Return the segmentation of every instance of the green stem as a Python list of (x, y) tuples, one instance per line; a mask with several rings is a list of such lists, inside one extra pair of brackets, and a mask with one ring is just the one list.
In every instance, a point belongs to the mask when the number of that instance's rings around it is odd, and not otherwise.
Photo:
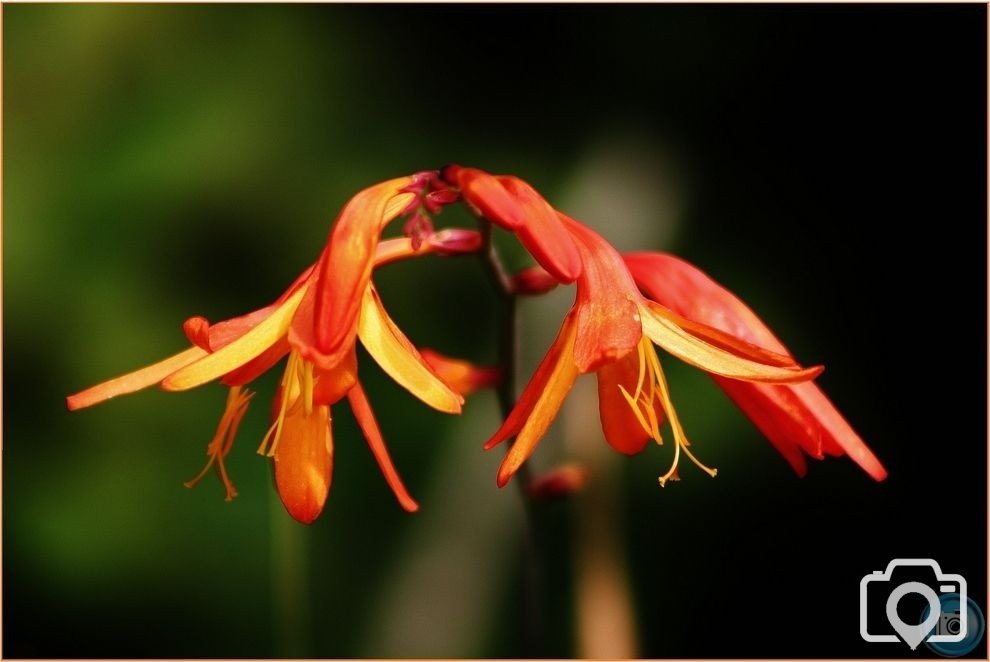
[(275, 656), (281, 658), (309, 658), (310, 612), (310, 597), (307, 580), (309, 563), (308, 552), (308, 528), (297, 523), (287, 514), (278, 496), (273, 491), (269, 504), (271, 539), (270, 556), (271, 570), (273, 617), (275, 629)]
[[(517, 336), (518, 319), (517, 312), (517, 298), (511, 277), (502, 260), (494, 243), (492, 224), (482, 219), (478, 219), (484, 243), (480, 256), (497, 293), (499, 304), (498, 324), (499, 332), (497, 363), (503, 372), (502, 380), (496, 391), (503, 419), (507, 418), (516, 405), (515, 382), (518, 349)], [(546, 644), (543, 596), (544, 579), (542, 574), (543, 562), (538, 527), (538, 514), (531, 493), (532, 476), (527, 464), (523, 464), (513, 477), (524, 505), (526, 523), (525, 542), (525, 569), (523, 641), (525, 657), (543, 657)]]

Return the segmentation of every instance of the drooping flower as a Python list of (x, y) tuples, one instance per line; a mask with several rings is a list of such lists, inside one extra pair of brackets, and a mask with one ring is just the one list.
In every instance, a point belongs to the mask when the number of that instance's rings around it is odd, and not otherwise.
[[(787, 460), (800, 476), (807, 472), (806, 454), (816, 459), (846, 454), (874, 479), (883, 480), (887, 474), (881, 463), (818, 386), (811, 382), (792, 384), (760, 384), (714, 376), (716, 382)], [(653, 252), (641, 252), (624, 255), (625, 261), (640, 288), (650, 297), (688, 319), (715, 327), (738, 338), (783, 355), (789, 355), (789, 351), (747, 305), (696, 267), (673, 255)]]
[(821, 367), (800, 368), (790, 356), (769, 351), (713, 327), (684, 318), (641, 294), (618, 252), (598, 234), (562, 213), (558, 215), (579, 249), (582, 262), (575, 303), (565, 319), (558, 336), (521, 395), (517, 405), (486, 445), (489, 449), (514, 436), (515, 440), (498, 472), (498, 485), (503, 486), (531, 454), (551, 423), (578, 375), (595, 371), (598, 379), (600, 413), (606, 440), (616, 450), (629, 454), (640, 452), (651, 438), (661, 443), (660, 429), (665, 417), (669, 420), (674, 439), (674, 460), (669, 470), (659, 478), (661, 485), (675, 478), (681, 452), (712, 476), (716, 471), (702, 464), (691, 451), (674, 407), (654, 344), (686, 362), (712, 374), (733, 379), (769, 383), (789, 383), (809, 381), (820, 373)]
[[(443, 382), (387, 314), (369, 277), (372, 267), (403, 258), (430, 253), (452, 254), (476, 251), (480, 244), (479, 234), (469, 230), (444, 230), (420, 239), (418, 247), (408, 237), (379, 242), (380, 228), (414, 204), (417, 193), (405, 189), (418, 183), (415, 177), (395, 179), (362, 191), (345, 207), (337, 222), (349, 229), (345, 237), (361, 240), (353, 255), (334, 263), (326, 258), (334, 251), (336, 233), (318, 262), (304, 272), (274, 304), (243, 316), (211, 325), (202, 317), (188, 319), (183, 328), (193, 346), (158, 363), (90, 388), (66, 399), (71, 411), (158, 383), (166, 390), (181, 391), (218, 379), (232, 388), (224, 415), (208, 448), (208, 466), (216, 466), (230, 497), (236, 494), (223, 463), (250, 397), (242, 388), (288, 355), (285, 371), (275, 403), (272, 425), (258, 450), (274, 458), (277, 489), (289, 513), (308, 524), (321, 512), (329, 489), (332, 464), (331, 406), (346, 396), (374, 456), (403, 508), (411, 511), (417, 508), (393, 467), (366, 396), (357, 379), (355, 347), (352, 339), (338, 358), (317, 347), (317, 305), (328, 296), (351, 319), (344, 335), (360, 340), (374, 360), (400, 385), (431, 407), (447, 413), (459, 413), (464, 399)], [(358, 291), (344, 296), (341, 282)], [(342, 320), (331, 317), (339, 329)]]
[(307, 342), (299, 342), (305, 359), (321, 367), (329, 368), (339, 362), (353, 347), (358, 331), (357, 321), (370, 283), (376, 252), (383, 230), (398, 216), (412, 212), (411, 223), (406, 225), (410, 235), (412, 250), (418, 252), (433, 227), (428, 215), (457, 200), (457, 192), (448, 188), (436, 171), (424, 171), (411, 176), (393, 179), (366, 189), (352, 198), (341, 212), (331, 229), (326, 247), (315, 268), (315, 282), (311, 293), (313, 312), (309, 329), (295, 324), (292, 331), (305, 337)]

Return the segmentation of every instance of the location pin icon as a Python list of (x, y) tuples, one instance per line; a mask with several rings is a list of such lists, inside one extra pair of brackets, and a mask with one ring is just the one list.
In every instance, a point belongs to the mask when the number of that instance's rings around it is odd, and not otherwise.
[[(933, 629), (941, 615), (941, 608), (938, 596), (929, 586), (919, 582), (907, 582), (895, 588), (888, 598), (886, 605), (886, 613), (889, 623), (910, 648), (914, 650), (926, 639)], [(924, 597), (929, 603), (928, 617), (922, 622), (916, 625), (911, 625), (903, 622), (897, 612), (897, 606), (902, 597), (909, 593), (917, 593)]]

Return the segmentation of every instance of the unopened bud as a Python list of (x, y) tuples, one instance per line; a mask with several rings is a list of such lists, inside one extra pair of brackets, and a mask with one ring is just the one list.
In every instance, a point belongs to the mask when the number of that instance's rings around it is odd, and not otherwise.
[(536, 477), (531, 484), (529, 488), (530, 495), (536, 499), (554, 499), (566, 497), (583, 489), (589, 477), (589, 471), (582, 465), (572, 463), (557, 467)]
[(520, 295), (537, 295), (544, 294), (556, 288), (558, 281), (539, 265), (535, 265), (524, 269), (515, 274), (512, 278), (513, 293)]
[(497, 385), (501, 380), (503, 372), (498, 368), (477, 366), (468, 361), (449, 357), (429, 348), (421, 348), (420, 354), (437, 376), (453, 390), (462, 396), (466, 396), (478, 390)]

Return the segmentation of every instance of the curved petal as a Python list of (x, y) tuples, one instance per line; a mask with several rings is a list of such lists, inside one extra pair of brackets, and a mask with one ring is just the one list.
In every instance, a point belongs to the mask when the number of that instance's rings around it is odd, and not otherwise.
[(211, 325), (204, 317), (195, 317), (187, 319), (183, 326), (185, 332), (190, 341), (202, 346), (205, 339), (207, 347), (210, 351), (215, 351), (229, 344), (249, 331), (270, 316), (278, 307), (277, 302), (273, 304), (238, 317), (218, 322)]
[(274, 312), (256, 326), (232, 342), (213, 353), (207, 355), (175, 372), (162, 381), (162, 386), (165, 390), (176, 391), (186, 390), (203, 384), (218, 378), (242, 366), (264, 352), (279, 341), (287, 332), (293, 316), (308, 288), (303, 286), (277, 308)]
[(463, 398), (451, 390), (432, 370), (412, 344), (388, 316), (374, 288), (370, 285), (366, 291), (357, 332), (362, 343), (380, 367), (405, 389), (428, 405), (446, 413), (460, 413)]
[(496, 178), (510, 194), (514, 196), (522, 212), (522, 224), (517, 228), (516, 233), (520, 241), (541, 266), (562, 283), (572, 283), (582, 272), (582, 260), (574, 241), (570, 234), (547, 201), (525, 181), (513, 176), (503, 176)]
[(706, 324), (700, 323), (678, 315), (664, 306), (652, 301), (647, 301), (646, 305), (654, 315), (662, 317), (691, 334), (717, 347), (730, 352), (736, 355), (769, 365), (792, 368), (800, 367), (794, 359), (789, 354), (770, 351), (752, 343), (740, 339), (733, 335)]
[(290, 345), (287, 338), (283, 337), (270, 347), (253, 359), (223, 376), (220, 382), (226, 385), (233, 386), (245, 385), (253, 381), (273, 367), (290, 352)]
[[(631, 353), (617, 361), (603, 366), (597, 372), (600, 419), (606, 441), (618, 452), (631, 455), (641, 452), (645, 447), (650, 437), (623, 395), (620, 386), (628, 393), (633, 395), (637, 390), (641, 369), (638, 353)], [(663, 421), (664, 413), (659, 401), (654, 400), (653, 405), (658, 425)]]
[(273, 456), (276, 487), (280, 498), (288, 513), (295, 519), (304, 524), (311, 524), (323, 510), (331, 486), (333, 459), (333, 445), (330, 421), (330, 410), (328, 406), (317, 406), (306, 416), (305, 408), (292, 403), (286, 413), (278, 445)]
[[(881, 480), (886, 477), (886, 470), (818, 386), (810, 382), (791, 385), (757, 384), (716, 377), (716, 382), (784, 456), (801, 476), (806, 472), (806, 463), (798, 448), (814, 457), (845, 452), (874, 479)], [(696, 267), (672, 255), (661, 253), (633, 253), (624, 257), (638, 283), (648, 295), (689, 319), (712, 326), (743, 340), (780, 354), (789, 354), (785, 346), (747, 305)]]
[(419, 505), (410, 495), (406, 489), (392, 461), (366, 395), (359, 382), (348, 393), (348, 397), (352, 410), (373, 455), (388, 484), (393, 491), (402, 508), (408, 512), (415, 512), (419, 509)]
[(177, 354), (145, 367), (91, 387), (66, 398), (67, 408), (72, 411), (91, 406), (117, 396), (131, 393), (160, 382), (176, 371), (206, 356), (207, 352), (200, 347), (191, 347)]
[(447, 182), (460, 188), (463, 200), (480, 215), (486, 219), (508, 230), (515, 230), (524, 224), (523, 211), (516, 199), (504, 187), (495, 176), (478, 169), (450, 165), (443, 169), (441, 175)]
[(414, 181), (412, 177), (401, 177), (372, 186), (355, 195), (344, 207), (331, 230), (328, 245), (321, 258), (318, 269), (314, 319), (315, 347), (323, 358), (317, 362), (324, 368), (330, 368), (342, 359), (353, 344), (364, 292), (370, 280), (377, 246), (383, 227), (403, 210), (413, 195), (402, 190)]
[(648, 305), (640, 306), (644, 334), (653, 342), (678, 358), (709, 373), (750, 381), (774, 383), (791, 383), (808, 381), (818, 376), (823, 371), (821, 366), (801, 369), (780, 367), (757, 362), (734, 354), (719, 348), (695, 337), (665, 317), (654, 313)]
[(183, 331), (190, 343), (207, 351), (210, 351), (209, 335), (210, 323), (205, 317), (199, 316), (195, 316), (187, 319), (183, 324)]
[(574, 334), (570, 332), (573, 326), (565, 322), (566, 330), (562, 330), (564, 336), (558, 359), (554, 363), (539, 394), (536, 399), (512, 446), (504, 458), (497, 475), (497, 483), (499, 487), (504, 486), (521, 465), (531, 456), (539, 442), (555, 418), (564, 400), (580, 373), (573, 360), (573, 350)]
[(574, 340), (574, 316), (573, 312), (566, 316), (556, 338), (519, 397), (515, 406), (499, 428), (485, 444), (484, 449), (489, 450), (506, 440), (518, 434), (533, 411), (540, 397), (546, 389), (552, 375), (557, 368), (557, 364), (563, 360), (565, 349), (570, 353)]

